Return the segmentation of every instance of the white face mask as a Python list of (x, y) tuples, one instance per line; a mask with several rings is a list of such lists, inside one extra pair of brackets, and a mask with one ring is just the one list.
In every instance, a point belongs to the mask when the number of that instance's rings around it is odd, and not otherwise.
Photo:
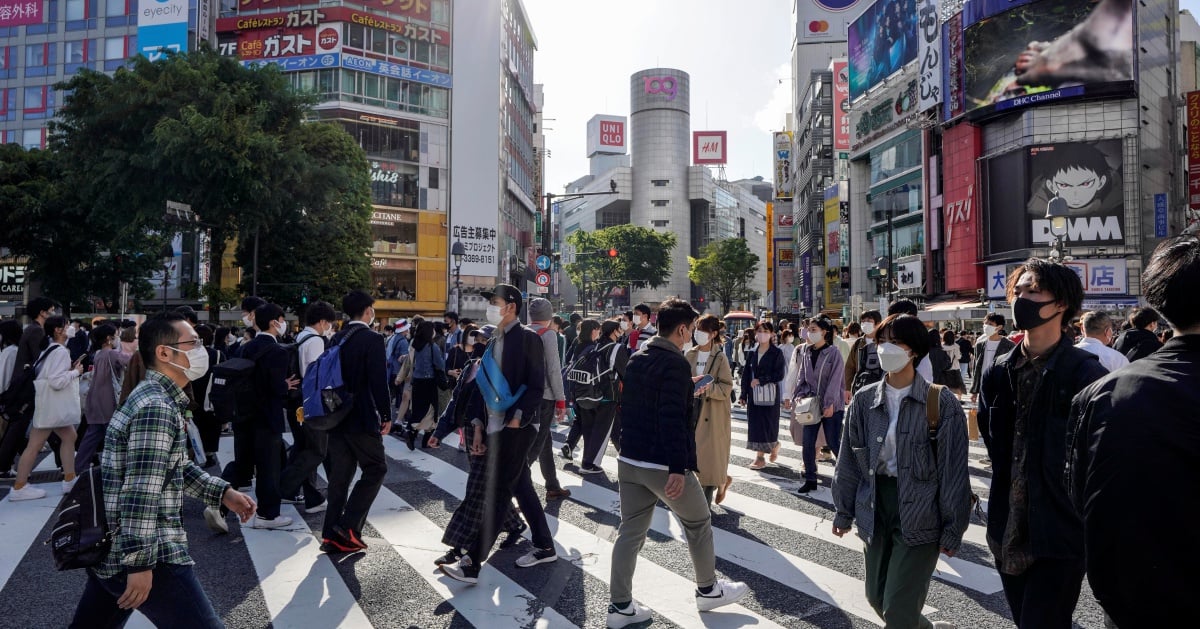
[(226, 346), (231, 345), (236, 341), (236, 337), (232, 334), (228, 334), (225, 340), (225, 344), (228, 345)]
[(242, 317), (242, 321), (245, 327), (254, 328), (254, 323), (251, 315), (246, 315)]
[(194, 381), (204, 376), (208, 371), (209, 366), (208, 355), (204, 347), (197, 347), (186, 352), (173, 347), (167, 346), (174, 351), (185, 354), (188, 358), (189, 362), (189, 366), (185, 367), (174, 362), (169, 363), (183, 370), (184, 374), (189, 381)]
[(76, 336), (77, 330), (73, 323), (65, 328), (65, 334), (67, 339), (72, 339)]
[(332, 339), (334, 335), (334, 330), (331, 324), (322, 334), (323, 337), (327, 339)]
[(766, 344), (770, 342), (772, 337), (772, 333), (756, 333), (755, 338), (756, 342), (760, 344)]
[(630, 322), (626, 320), (621, 320), (620, 323), (620, 327), (622, 331), (628, 331), (630, 328)]
[(877, 353), (880, 362), (880, 366), (888, 373), (896, 373), (902, 371), (911, 360), (910, 353), (895, 344), (889, 343), (883, 343), (878, 346)]
[(284, 336), (287, 331), (287, 327), (288, 327), (286, 322), (274, 322), (272, 325), (279, 336)]
[(873, 333), (874, 329), (874, 323), (870, 321), (860, 323), (862, 331), (864, 335), (869, 335)]
[(810, 343), (815, 344), (825, 341), (825, 333), (822, 331), (809, 331), (805, 334)]
[(636, 313), (633, 317), (633, 324), (636, 326), (641, 326), (643, 323), (643, 317), (640, 315), (636, 315)]
[(707, 345), (710, 340), (710, 333), (703, 331), (697, 331), (694, 336), (695, 336), (695, 343), (700, 346)]
[(486, 318), (490, 325), (500, 325), (503, 319), (501, 312), (501, 306), (493, 305), (488, 304), (486, 311)]
[(984, 336), (989, 337), (993, 335), (997, 332), (997, 327), (990, 325), (985, 325), (982, 327)]

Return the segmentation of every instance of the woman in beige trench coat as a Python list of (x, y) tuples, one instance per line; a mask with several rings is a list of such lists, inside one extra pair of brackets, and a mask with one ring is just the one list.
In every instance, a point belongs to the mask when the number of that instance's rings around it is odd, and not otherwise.
[(696, 346), (685, 353), (694, 377), (710, 375), (714, 378), (712, 385), (693, 404), (697, 453), (698, 479), (710, 504), (714, 501), (720, 504), (733, 480), (727, 475), (731, 444), (731, 396), (733, 388), (732, 370), (729, 362), (722, 349), (723, 345), (720, 338), (721, 321), (713, 315), (705, 315), (698, 320), (695, 340)]

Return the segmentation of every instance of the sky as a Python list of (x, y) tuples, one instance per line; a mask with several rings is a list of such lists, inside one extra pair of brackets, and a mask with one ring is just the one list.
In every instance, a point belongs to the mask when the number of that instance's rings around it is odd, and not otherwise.
[(729, 180), (755, 177), (771, 178), (771, 130), (781, 130), (791, 105), (791, 57), (792, 17), (790, 0), (614, 0), (584, 3), (573, 0), (524, 0), (539, 47), (534, 59), (535, 81), (545, 85), (544, 123), (548, 151), (545, 192), (560, 193), (566, 184), (588, 173), (586, 150), (586, 123), (594, 114), (630, 115), (629, 79), (636, 71), (656, 67), (678, 68), (691, 76), (691, 130), (728, 130), (728, 164), (726, 172)]

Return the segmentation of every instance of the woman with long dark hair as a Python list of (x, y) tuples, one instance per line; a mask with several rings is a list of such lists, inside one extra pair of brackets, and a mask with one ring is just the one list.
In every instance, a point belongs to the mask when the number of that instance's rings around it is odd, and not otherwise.
[(445, 365), (442, 351), (435, 344), (435, 328), (431, 321), (422, 321), (417, 327), (408, 359), (412, 362), (411, 388), (412, 392), (412, 402), (406, 442), (410, 450), (414, 449), (418, 431), (422, 433), (421, 445), (425, 448), (436, 422), (438, 402), (438, 379), (445, 376)]
[(781, 395), (780, 389), (786, 374), (786, 368), (781, 350), (774, 345), (774, 327), (769, 321), (761, 321), (754, 331), (754, 340), (757, 346), (746, 351), (741, 383), (739, 404), (746, 407), (748, 429), (747, 448), (756, 451), (756, 459), (749, 467), (754, 470), (759, 470), (767, 466), (765, 456), (769, 454), (772, 462), (777, 460), (780, 444), (778, 439)]

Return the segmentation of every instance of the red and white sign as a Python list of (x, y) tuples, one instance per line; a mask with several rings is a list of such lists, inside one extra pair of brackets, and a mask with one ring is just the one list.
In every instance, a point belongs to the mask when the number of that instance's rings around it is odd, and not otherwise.
[(539, 272), (535, 277), (535, 281), (538, 286), (543, 287), (549, 287), (551, 279), (549, 274), (545, 272)]
[(323, 53), (340, 51), (341, 34), (339, 25), (335, 25), (329, 26), (324, 26), (317, 29), (317, 51)]
[(833, 119), (834, 151), (848, 151), (850, 147), (850, 121), (849, 110), (850, 106), (849, 91), (848, 62), (844, 59), (837, 59), (832, 62), (831, 66), (833, 77)]
[(0, 27), (7, 27), (25, 25), (40, 24), (43, 20), (43, 0), (0, 0)]
[(727, 163), (727, 149), (726, 145), (727, 131), (694, 131), (693, 136), (693, 148), (694, 164), (701, 165), (723, 165)]
[(779, 227), (790, 227), (794, 225), (794, 215), (790, 213), (783, 214), (779, 214), (777, 222)]
[(945, 227), (944, 251), (946, 274), (946, 289), (951, 292), (976, 290), (984, 286), (983, 268), (979, 263), (979, 240), (983, 223), (979, 204), (980, 194), (976, 179), (976, 163), (982, 152), (982, 134), (979, 127), (964, 123), (946, 130), (943, 136), (943, 220)]
[(621, 116), (597, 115), (589, 120), (588, 125), (587, 156), (591, 157), (597, 154), (605, 154), (622, 155), (626, 153), (627, 141), (627, 119)]
[(383, 30), (413, 41), (422, 41), (434, 44), (449, 46), (451, 42), (451, 35), (449, 31), (427, 25), (412, 23), (386, 15), (374, 15), (361, 10), (344, 7), (327, 7), (329, 8), (297, 10), (284, 13), (276, 13), (219, 18), (217, 22), (217, 32), (222, 33), (260, 29), (296, 28), (310, 26), (317, 26), (329, 23), (346, 22)]
[(1188, 146), (1188, 196), (1190, 210), (1200, 210), (1200, 91), (1193, 91), (1186, 94), (1187, 112)]
[[(351, 4), (359, 5), (377, 12), (393, 14), (425, 22), (429, 22), (431, 18), (430, 0), (349, 0)], [(282, 9), (307, 4), (311, 4), (311, 0), (240, 0), (239, 5), (241, 14), (252, 11), (266, 11)]]
[[(317, 44), (318, 36), (315, 27), (294, 29), (266, 29), (241, 32), (238, 37), (237, 55), (243, 60), (279, 58), (314, 54), (334, 51), (330, 49), (318, 50)], [(341, 37), (336, 37), (332, 49), (337, 49), (337, 40)], [(321, 30), (333, 30), (325, 28)]]

